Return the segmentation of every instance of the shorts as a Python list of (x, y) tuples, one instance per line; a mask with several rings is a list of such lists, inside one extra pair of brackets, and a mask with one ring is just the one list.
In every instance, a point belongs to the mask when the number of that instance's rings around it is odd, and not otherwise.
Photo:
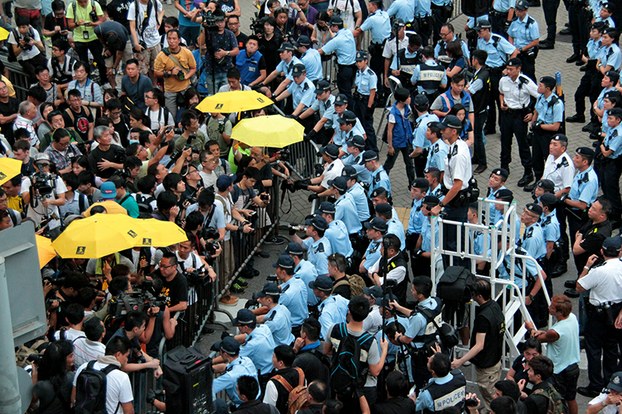
[(576, 391), (580, 370), (577, 363), (575, 363), (565, 368), (564, 370), (557, 374), (553, 374), (553, 384), (556, 389), (565, 401), (572, 401), (576, 399)]
[(136, 58), (139, 62), (139, 69), (141, 74), (146, 75), (151, 71), (153, 71), (154, 63), (157, 56), (161, 50), (161, 46), (162, 45), (158, 44), (152, 47), (143, 49), (143, 51), (139, 53), (135, 53)]
[[(123, 51), (123, 58), (121, 59), (122, 69), (124, 69), (125, 62), (130, 59), (133, 58), (133, 54), (131, 42), (129, 41), (128, 41), (124, 50)], [(105, 59), (106, 68), (113, 68), (114, 61), (115, 60), (115, 56), (113, 55)], [(115, 69), (120, 69), (118, 68), (114, 68)]]

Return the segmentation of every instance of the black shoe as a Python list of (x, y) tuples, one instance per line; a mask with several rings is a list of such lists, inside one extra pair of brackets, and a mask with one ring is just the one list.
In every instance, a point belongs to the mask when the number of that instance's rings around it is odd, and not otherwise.
[(580, 61), (580, 57), (577, 53), (573, 53), (570, 57), (566, 59), (566, 63), (574, 63), (572, 62)]
[(571, 33), (570, 29), (567, 27), (566, 27), (560, 31), (559, 34), (562, 35), (570, 35)]
[(567, 265), (565, 262), (555, 265), (551, 271), (551, 277), (554, 278), (561, 276), (567, 272)]
[(486, 136), (487, 135), (492, 135), (496, 134), (496, 130), (493, 126), (493, 128), (486, 128), (484, 132)]
[(576, 286), (576, 280), (568, 280), (564, 282), (564, 287), (568, 289), (574, 289)]
[(530, 192), (531, 194), (535, 188), (537, 183), (535, 182), (532, 183), (524, 186), (523, 189), (526, 192)]
[(270, 256), (270, 254), (266, 252), (262, 251), (257, 251), (256, 253), (255, 251), (255, 256), (258, 256), (264, 258), (269, 258)]
[(534, 178), (533, 174), (529, 173), (525, 173), (522, 178), (518, 181), (517, 185), (520, 187), (524, 187), (526, 185), (530, 183), (534, 180)]
[(537, 1), (529, 1), (528, 3), (530, 7), (541, 7), (541, 1), (539, 0), (535, 0)]
[(548, 50), (554, 49), (554, 43), (550, 42), (549, 42), (545, 40), (545, 41), (539, 43), (539, 49)]
[(480, 164), (474, 171), (475, 174), (479, 174), (483, 172), (487, 169), (487, 165), (483, 164)]
[(586, 72), (588, 68), (588, 66), (586, 65), (579, 68), (581, 69), (578, 69), (582, 72)]
[(582, 128), (583, 133), (584, 132), (588, 132), (590, 133), (595, 131), (595, 130), (599, 127), (591, 122), (587, 124)]
[(264, 242), (264, 244), (269, 245), (280, 245), (284, 244), (286, 240), (282, 237), (278, 236), (274, 236), (267, 238)]
[(597, 397), (600, 393), (599, 391), (594, 390), (587, 387), (578, 387), (577, 389), (577, 393), (581, 394), (581, 395), (589, 398), (593, 398)]
[(202, 335), (206, 335), (214, 333), (214, 329), (209, 326), (210, 325), (205, 325), (202, 330), (201, 333)]
[[(578, 292), (574, 289), (566, 289), (564, 293), (567, 297), (572, 298), (577, 298), (580, 296)], [(584, 395), (583, 393), (582, 395)]]
[(585, 61), (584, 63), (583, 60), (579, 59), (579, 60), (575, 62), (576, 67), (577, 66), (581, 66), (585, 65)]
[(575, 115), (567, 117), (566, 120), (567, 122), (574, 123), (584, 123), (585, 121), (585, 116), (580, 114), (575, 114)]

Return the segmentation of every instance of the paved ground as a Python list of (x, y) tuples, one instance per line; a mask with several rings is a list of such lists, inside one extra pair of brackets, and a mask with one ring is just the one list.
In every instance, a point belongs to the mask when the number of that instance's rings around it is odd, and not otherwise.
[[(555, 50), (542, 50), (537, 61), (536, 76), (553, 75), (557, 71), (561, 71), (563, 78), (563, 85), (567, 99), (566, 115), (574, 115), (574, 91), (582, 75), (577, 66), (565, 63), (565, 59), (572, 54), (570, 36), (558, 36)], [(407, 180), (401, 159), (398, 159), (391, 176), (395, 204), (398, 208), (406, 224), (410, 202), (407, 186)], [(240, 296), (248, 298), (252, 292), (260, 289), (267, 275), (273, 272), (272, 264), (283, 246), (267, 246), (263, 249), (271, 255), (269, 259), (256, 259), (256, 267), (261, 271), (261, 276), (252, 280), (246, 294)], [(522, 175), (516, 144), (513, 144), (512, 173), (507, 184), (514, 192), (519, 208), (531, 201), (530, 194), (523, 191), (515, 185)], [(487, 137), (487, 152), (489, 169), (477, 177), (481, 189), (485, 189), (490, 170), (498, 166), (500, 150), (500, 138), (498, 134)], [(291, 212), (282, 215), (282, 222), (300, 223), (311, 209), (305, 195), (300, 192), (293, 195)], [(581, 132), (581, 124), (567, 124), (567, 134), (569, 138), (569, 149), (574, 152), (577, 147), (592, 145), (586, 133)], [(249, 1), (241, 1), (242, 12), (241, 27), (244, 32), (249, 33), (250, 18), (256, 10)], [(543, 12), (541, 8), (532, 8), (529, 13), (539, 22), (541, 34), (545, 32)], [(563, 292), (563, 282), (577, 275), (572, 271), (554, 281), (554, 292)], [(208, 335), (201, 340), (200, 347), (206, 350), (215, 339), (215, 335)], [(558, 27), (561, 28), (566, 20), (566, 13), (562, 5), (558, 14)], [(458, 32), (464, 27), (465, 17), (460, 17), (453, 22)], [(580, 413), (585, 411), (587, 400), (579, 395)], [(583, 363), (580, 385), (585, 385), (587, 381), (585, 370), (585, 363)], [(166, 14), (177, 15), (173, 6), (165, 5)], [(242, 299), (237, 307), (223, 307), (234, 314), (243, 303)], [(379, 121), (382, 111), (376, 110), (376, 122)], [(381, 156), (386, 156), (386, 148), (381, 148)]]

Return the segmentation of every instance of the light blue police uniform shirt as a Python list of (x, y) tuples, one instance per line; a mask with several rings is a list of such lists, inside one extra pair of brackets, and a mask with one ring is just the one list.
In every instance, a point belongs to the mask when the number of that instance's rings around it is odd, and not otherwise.
[(443, 200), (445, 195), (443, 193), (441, 184), (439, 183), (435, 188), (430, 190), (429, 195), (432, 195), (436, 197), (441, 201)]
[(439, 247), (439, 234), (437, 226), (435, 227), (435, 231), (432, 231), (432, 229), (430, 217), (424, 217), (424, 220), (422, 224), (421, 235), (422, 240), (421, 249), (425, 252), (431, 252), (431, 244), (432, 246), (431, 239), (434, 235), (435, 245)]
[(383, 10), (377, 10), (376, 12), (369, 14), (367, 18), (363, 22), (360, 27), (361, 30), (370, 32), (371, 39), (372, 43), (381, 44), (391, 36), (391, 26), (389, 14)]
[(315, 81), (323, 78), (321, 56), (316, 49), (311, 48), (306, 51), (300, 58), (306, 69), (307, 73), (307, 78), (312, 81)]
[[(508, 30), (508, 35), (512, 37), (514, 41), (514, 45), (518, 48), (521, 49), (534, 40), (540, 38), (538, 22), (527, 14), (524, 19), (515, 19), (511, 24)], [(527, 26), (527, 22), (531, 19), (531, 23)]]
[[(450, 40), (448, 41), (452, 42), (457, 40), (461, 42), (461, 47), (463, 55), (467, 60), (467, 62), (470, 58), (470, 52), (468, 48), (468, 44), (466, 42), (459, 38), (454, 34), (454, 37)], [(434, 54), (435, 58), (438, 58), (441, 50), (441, 45), (446, 42), (442, 40), (439, 40), (435, 45), (434, 50)], [(433, 4), (436, 4), (435, 1), (432, 1)]]
[(609, 132), (610, 128), (607, 121), (608, 113), (609, 112), (608, 110), (604, 110), (603, 115), (601, 122), (601, 132), (605, 137)]
[(426, 133), (430, 122), (440, 122), (440, 121), (437, 115), (430, 113), (425, 113), (416, 118), (415, 123), (415, 127), (413, 131), (413, 140), (412, 145), (416, 148), (427, 148), (431, 145), (430, 141), (426, 137)]
[(333, 124), (333, 120), (335, 113), (334, 106), (335, 96), (330, 94), (326, 101), (320, 101), (317, 97), (317, 93), (311, 106), (314, 111), (318, 113), (320, 118), (326, 118), (327, 122), (324, 124), (324, 128), (327, 129), (332, 128)]
[[(552, 124), (556, 122), (562, 122), (563, 120), (564, 106), (562, 101), (553, 93), (547, 98), (545, 98), (544, 95), (540, 95), (537, 100), (535, 105), (535, 109), (538, 113), (538, 120), (546, 124)], [(553, 105), (549, 105), (554, 96), (558, 101)]]
[(357, 92), (363, 95), (370, 95), (372, 90), (377, 90), (377, 77), (373, 70), (368, 66), (363, 71), (357, 69), (355, 79), (355, 85), (357, 89)]
[(449, 146), (441, 139), (438, 139), (435, 143), (430, 145), (427, 159), (425, 168), (436, 167), (441, 171), (445, 171), (445, 161), (449, 150)]
[(294, 335), (291, 333), (292, 325), (290, 309), (278, 303), (274, 308), (270, 309), (265, 315), (265, 320), (264, 324), (270, 328), (276, 346), (281, 345), (291, 345), (295, 339)]
[(276, 69), (279, 73), (284, 73), (286, 78), (291, 81), (293, 82), (293, 78), (292, 73), (293, 67), (297, 64), (302, 64), (302, 62), (295, 56), (293, 56), (289, 63), (286, 62), (282, 60), (277, 64)]
[(477, 27), (478, 23), (482, 21), (483, 20), (490, 20), (488, 14), (484, 14), (484, 15), (477, 17), (477, 22), (475, 17), (467, 16), (467, 27), (472, 29), (476, 29), (474, 28)]
[[(405, 336), (410, 338), (414, 338), (425, 333), (425, 329), (427, 324), (427, 320), (423, 314), (419, 312), (415, 312), (413, 315), (408, 318), (408, 324), (406, 327)], [(438, 304), (436, 300), (430, 297), (417, 304), (421, 307), (427, 310), (433, 311), (437, 309)], [(417, 348), (422, 348), (425, 344), (422, 342), (414, 342), (410, 343)]]
[[(369, 206), (367, 200), (367, 196), (361, 184), (357, 182), (356, 184), (355, 184), (347, 190), (347, 194), (351, 195), (356, 207), (358, 215), (360, 222), (366, 222), (370, 217)], [(360, 180), (360, 174), (356, 178)], [(368, 172), (369, 174), (369, 170), (365, 169)]]
[[(615, 90), (615, 87), (610, 87), (608, 88), (603, 88), (599, 94), (597, 98), (597, 106), (599, 109), (603, 109), (604, 102), (604, 98), (605, 94), (611, 91)], [(605, 115), (604, 117), (603, 115), (603, 124), (607, 124)]]
[[(494, 203), (489, 203), (489, 209), (490, 225), (495, 225), (498, 221), (503, 219), (503, 211), (500, 211), (495, 208), (496, 204)], [(502, 186), (498, 189), (493, 191), (491, 190), (490, 194), (485, 198), (488, 200), (494, 200), (496, 199), (495, 195), (497, 191), (508, 188), (506, 186)]]
[(245, 356), (240, 356), (228, 364), (224, 373), (213, 380), (212, 391), (213, 399), (216, 399), (218, 393), (224, 390), (233, 403), (237, 406), (243, 403), (237, 392), (237, 382), (240, 377), (245, 376), (250, 376), (257, 379), (257, 369), (252, 360)]
[(325, 44), (322, 49), (326, 55), (336, 52), (338, 65), (353, 65), (356, 61), (356, 43), (352, 31), (344, 28), (338, 31), (336, 35)]
[(252, 360), (255, 366), (259, 371), (262, 376), (269, 373), (273, 370), (272, 357), (273, 351), (276, 346), (273, 337), (271, 329), (265, 325), (257, 325), (255, 329), (248, 335), (245, 343), (240, 348), (240, 356), (248, 357)]
[(331, 245), (331, 251), (336, 252), (343, 254), (346, 258), (351, 257), (353, 250), (349, 237), (348, 229), (344, 223), (340, 220), (333, 220), (326, 231), (324, 236), (328, 239)]
[(508, 12), (510, 8), (514, 8), (515, 6), (516, 0), (495, 0), (493, 3), (493, 9), (499, 12), (504, 13)]
[(330, 295), (318, 305), (319, 316), (318, 320), (321, 326), (321, 339), (327, 339), (331, 330), (334, 325), (346, 322), (349, 301), (341, 296), (339, 295)]
[(419, 200), (413, 200), (409, 217), (408, 227), (406, 233), (407, 234), (421, 234), (422, 223), (425, 218), (422, 213), (421, 209), (423, 198)]
[(596, 16), (594, 20), (594, 22), (604, 22), (606, 26), (613, 28), (616, 28), (615, 23), (611, 16), (605, 19), (601, 18), (600, 16)]
[[(485, 64), (491, 68), (497, 68), (505, 65), (510, 55), (512, 55), (517, 48), (504, 38), (498, 35), (493, 33), (488, 41), (484, 40), (483, 38), (479, 38), (477, 42), (477, 49), (483, 50), (487, 52), (488, 56)], [(495, 38), (497, 40), (497, 44), (495, 48)]]
[(405, 247), (405, 234), (404, 227), (400, 220), (394, 215), (390, 220), (387, 221), (388, 228), (387, 230), (387, 234), (392, 234), (398, 237), (401, 243), (401, 247), (402, 251)]
[[(301, 275), (294, 276), (280, 285), (281, 293), (279, 300), (279, 304), (284, 306), (291, 312), (291, 324), (295, 327), (302, 325), (304, 319), (308, 317), (308, 291), (310, 289), (303, 279), (298, 277)], [(317, 275), (309, 272), (309, 282), (316, 279)]]
[(555, 210), (549, 214), (541, 216), (540, 224), (543, 234), (545, 243), (548, 242), (557, 242), (560, 237), (560, 225), (556, 215)]
[(617, 159), (622, 153), (622, 124), (614, 128), (611, 128), (607, 134), (603, 142), (604, 145), (610, 147), (608, 148), (614, 152), (607, 158), (613, 159)]
[[(344, 223), (349, 234), (357, 234), (362, 228), (361, 220), (359, 218), (354, 198), (350, 193), (346, 192), (337, 199), (335, 203), (335, 219)], [(334, 250), (340, 252), (342, 250)]]
[(298, 84), (294, 81), (288, 85), (287, 90), (291, 93), (292, 99), (293, 108), (295, 108), (301, 103), (305, 105), (305, 107), (310, 107), (313, 102), (315, 98), (315, 87), (313, 83), (310, 79), (306, 78), (304, 81)]
[(574, 176), (572, 184), (570, 188), (569, 195), (570, 199), (584, 202), (589, 206), (594, 203), (597, 197), (599, 188), (598, 178), (592, 166), (590, 166), (585, 171), (579, 172)]
[(390, 179), (388, 175), (381, 165), (376, 171), (371, 172), (371, 181), (370, 186), (368, 190), (368, 196), (371, 196), (371, 194), (376, 188), (383, 187), (387, 192), (390, 197), (391, 191), (391, 184)]
[(381, 257), (381, 252), (382, 238), (378, 240), (371, 240), (368, 246), (364, 255), (365, 259), (364, 268), (367, 270), (378, 261)]
[(316, 268), (319, 275), (328, 275), (327, 263), (327, 259), (332, 253), (331, 244), (326, 237), (322, 237), (315, 242), (310, 237), (303, 240), (303, 244), (307, 251), (307, 258)]
[(415, 17), (422, 18), (431, 16), (431, 0), (419, 0), (415, 1), (415, 8), (414, 13)]
[(544, 237), (541, 226), (537, 222), (529, 226), (524, 229), (521, 245), (529, 254), (529, 255), (538, 260), (546, 255), (546, 246), (544, 241)]
[(600, 40), (589, 39), (587, 43), (586, 47), (588, 55), (588, 59), (593, 60), (598, 59), (602, 51), (602, 44)]
[(294, 277), (298, 278), (304, 282), (307, 292), (307, 304), (310, 306), (315, 306), (319, 302), (318, 298), (314, 295), (313, 290), (309, 287), (309, 283), (317, 278), (318, 275), (316, 267), (310, 262), (307, 260), (301, 260), (294, 270)]
[[(523, 282), (522, 278), (523, 274), (523, 262), (527, 268), (527, 272), (528, 278), (536, 278), (539, 271), (543, 269), (541, 267), (538, 263), (531, 260), (527, 260), (523, 261), (524, 260), (516, 258), (515, 275), (514, 282), (519, 288), (523, 288)], [(509, 255), (506, 255), (502, 264), (498, 267), (499, 277), (506, 280), (510, 280), (509, 270), (510, 268), (510, 259)], [(523, 255), (531, 257), (529, 253), (522, 250)]]
[(622, 55), (620, 49), (618, 45), (615, 43), (607, 47), (602, 48), (600, 57), (601, 63), (603, 67), (612, 66), (614, 70), (619, 71), (622, 63)]
[(405, 23), (412, 22), (415, 14), (415, 0), (395, 0), (390, 6), (387, 12), (390, 17), (395, 17), (401, 20)]

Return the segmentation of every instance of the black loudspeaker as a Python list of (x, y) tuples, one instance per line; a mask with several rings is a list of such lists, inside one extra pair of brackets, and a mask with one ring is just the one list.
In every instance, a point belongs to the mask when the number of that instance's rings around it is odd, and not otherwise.
[(213, 373), (211, 367), (211, 360), (193, 347), (179, 346), (167, 353), (167, 359), (163, 366), (164, 376), (163, 384), (166, 395), (166, 414), (175, 414), (190, 413), (197, 414), (207, 414), (212, 412), (212, 390)]

